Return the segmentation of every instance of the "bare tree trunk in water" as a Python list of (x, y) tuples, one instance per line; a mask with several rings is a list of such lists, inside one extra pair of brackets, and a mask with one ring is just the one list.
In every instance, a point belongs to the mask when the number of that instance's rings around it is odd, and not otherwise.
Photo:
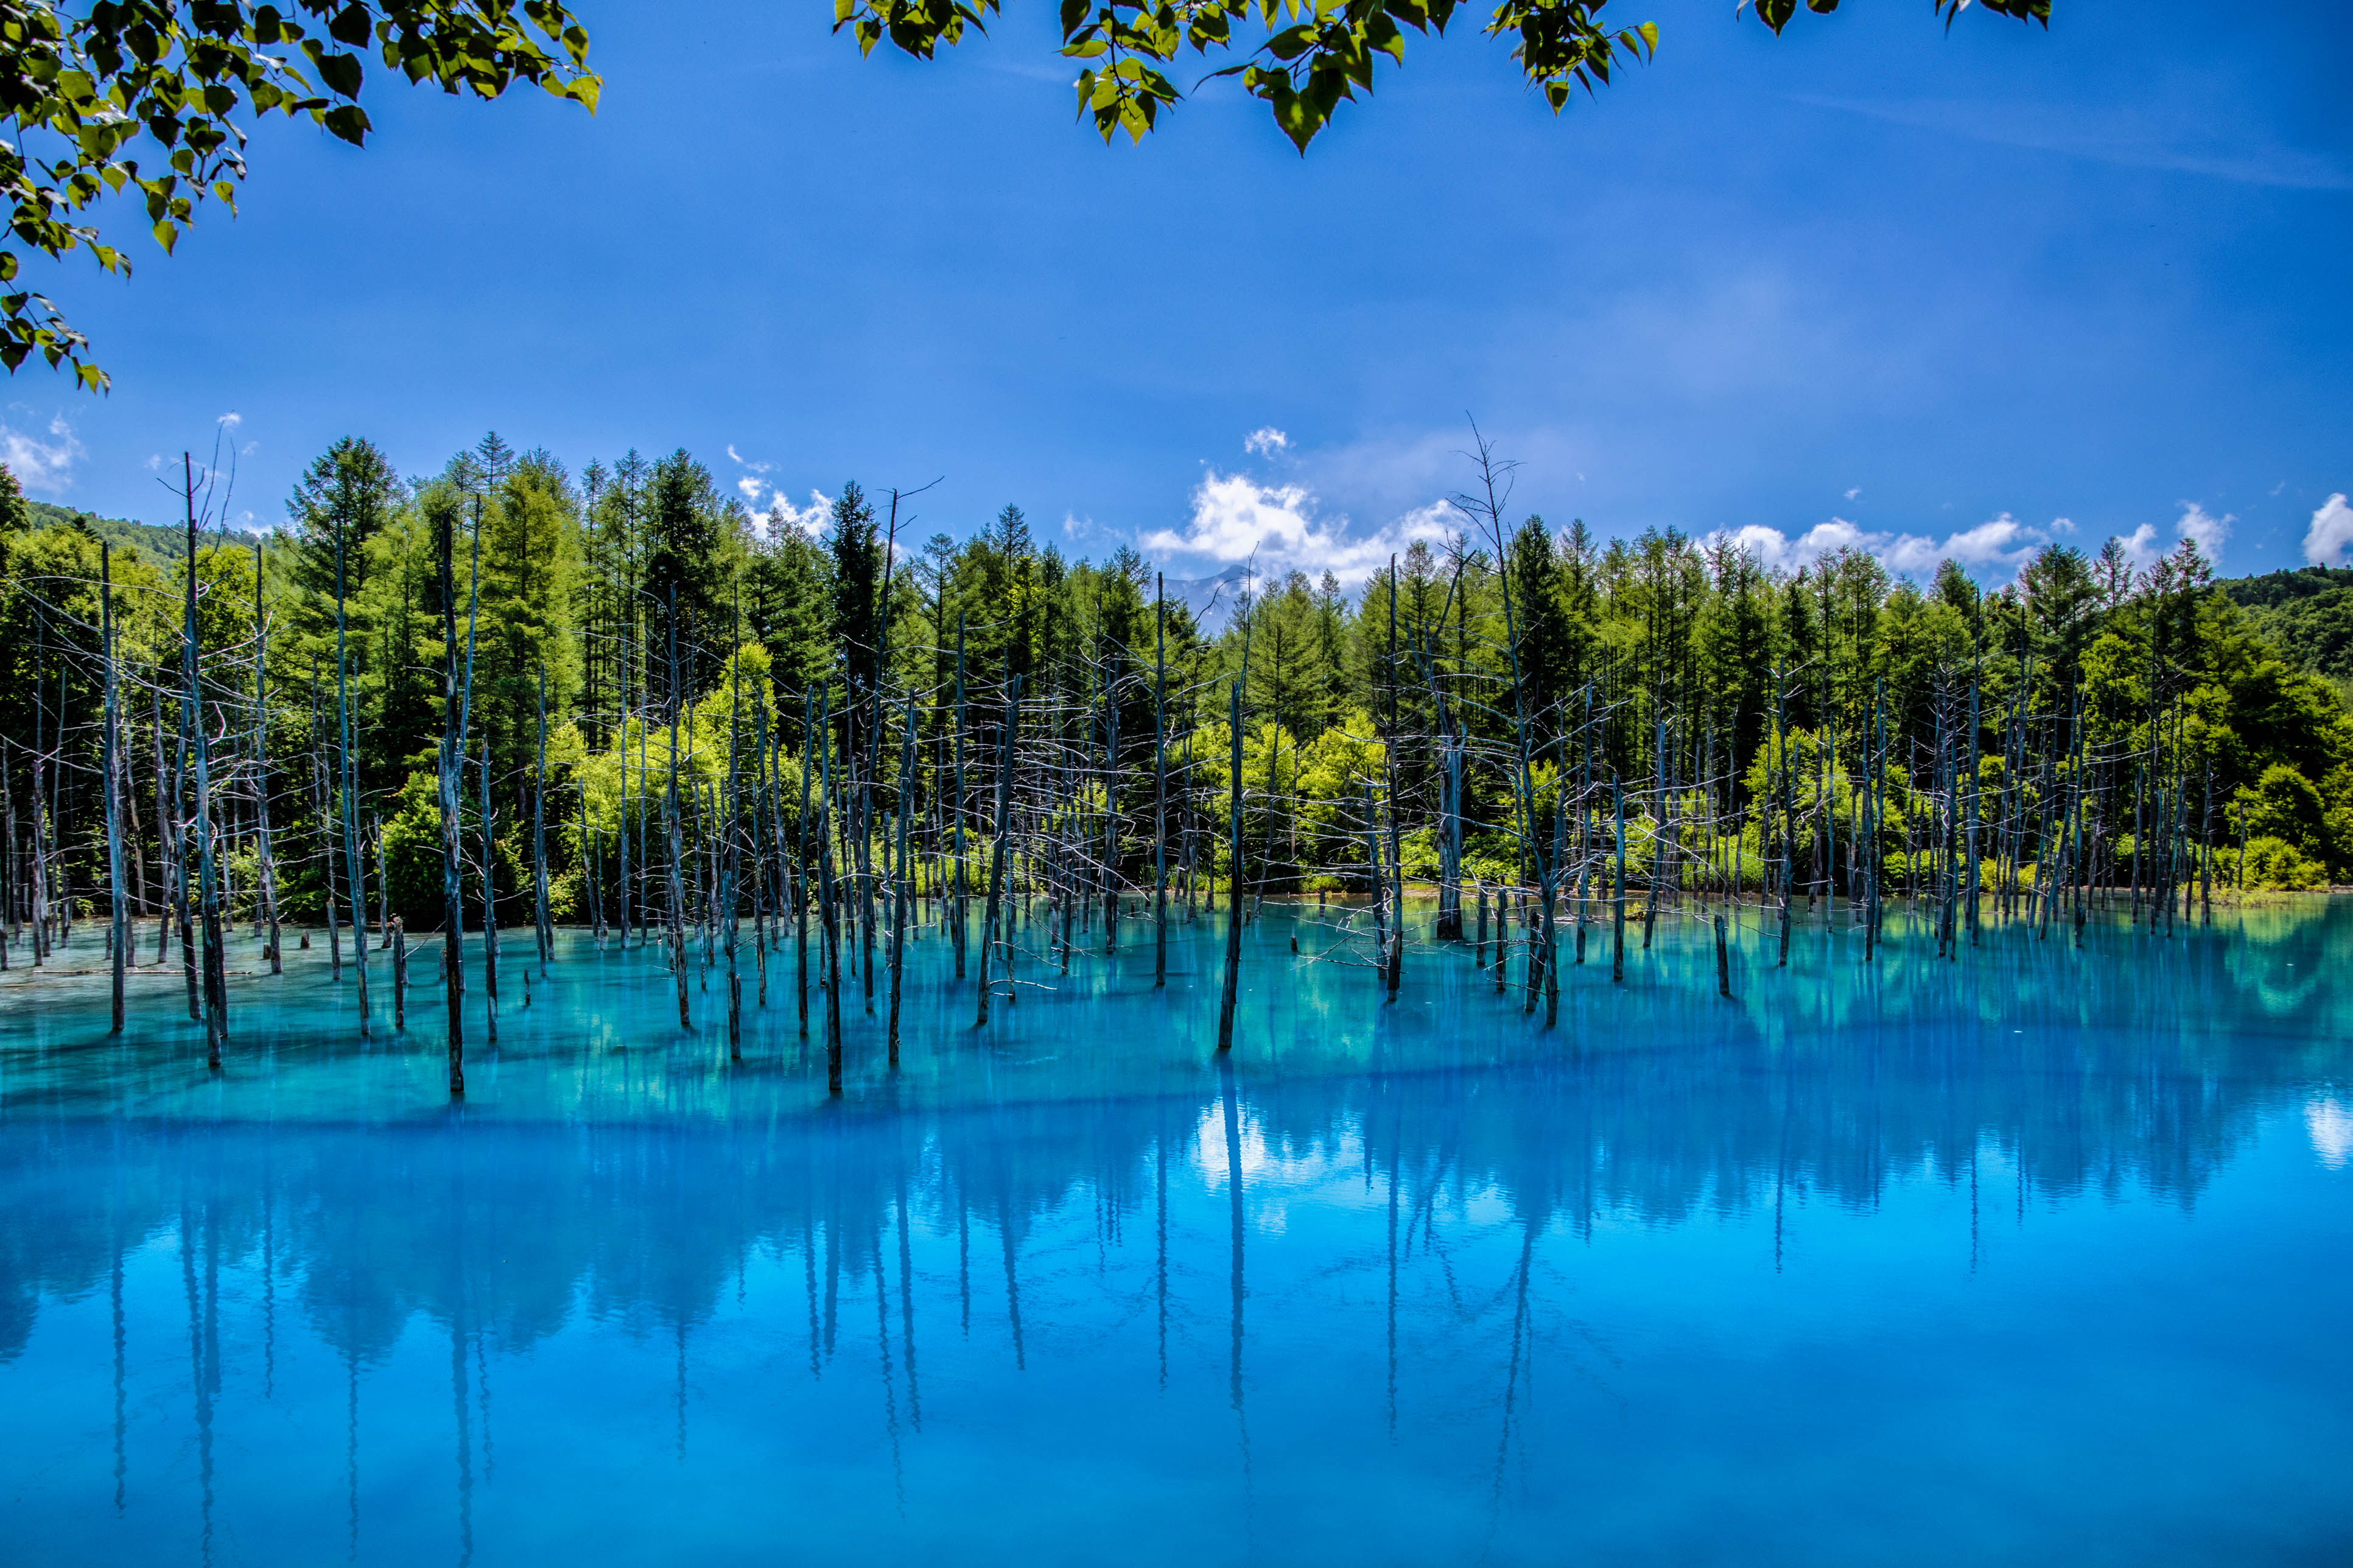
[(268, 630), (262, 598), (263, 551), (261, 540), (256, 538), (256, 619), (258, 640), (256, 668), (256, 732), (255, 748), (259, 891), (267, 925), (268, 955), (272, 975), (282, 974), (281, 931), (269, 809), (270, 787), (268, 756), (269, 736), (267, 685)]
[[(160, 965), (168, 952), (177, 879), (174, 873), (175, 842), (168, 798), (171, 777), (164, 769), (161, 696), (161, 670), (151, 690), (153, 743), (154, 773), (154, 807), (158, 842), (158, 873), (163, 885), (163, 896), (160, 900), (155, 963)], [(15, 840), (13, 800), (11, 796), (8, 828), (12, 853)]]
[(538, 736), (533, 797), (533, 847), (535, 912), (541, 974), (545, 979), (552, 960), (553, 932), (549, 897), (544, 817), (544, 797), (546, 779), (546, 676), (543, 663), (539, 672)]
[(491, 746), (486, 734), (480, 753), (480, 803), (483, 918), (482, 922), (486, 1003), (486, 1039), (494, 1045), (498, 1038), (498, 969), (499, 951), (495, 908), (495, 864), (494, 812), (491, 772)]
[(681, 1028), (691, 1032), (682, 864), (683, 854), (677, 782), (680, 755), (680, 713), (682, 701), (676, 642), (675, 584), (669, 588), (669, 699), (670, 712), (670, 742), (665, 805), (665, 823), (669, 850), (668, 862), (669, 917), (671, 963), (675, 978)]
[(1220, 998), (1217, 1050), (1220, 1054), (1231, 1051), (1241, 946), (1241, 926), (1244, 910), (1242, 891), (1242, 765), (1241, 684), (1238, 679), (1231, 688), (1229, 706), (1230, 757), (1229, 761), (1229, 917), (1224, 970)]
[(798, 841), (794, 900), (797, 923), (796, 952), (799, 1035), (807, 1038), (809, 1020), (809, 891), (808, 887), (812, 784), (817, 758), (816, 733), (809, 695), (805, 690), (800, 813), (797, 825)]
[(821, 979), (825, 998), (825, 1031), (828, 1062), (828, 1092), (837, 1095), (842, 1091), (839, 915), (835, 881), (830, 826), (833, 810), (834, 783), (828, 712), (829, 685), (820, 691), (815, 736), (821, 773), (818, 826), (818, 883), (824, 943)]
[(131, 934), (121, 854), (121, 768), (120, 732), (120, 706), (111, 609), (111, 547), (101, 542), (101, 628), (104, 667), (102, 772), (109, 869), (111, 1033), (121, 1034), (124, 1026), (126, 970)]
[(340, 823), (333, 785), (329, 783), (326, 743), (321, 727), (318, 663), (313, 658), (311, 674), (311, 767), (314, 799), (322, 843), (326, 918), (331, 963), (331, 980), (340, 983), (342, 965), (340, 925), (340, 894), (336, 882), (336, 833)]
[(449, 1091), (455, 1097), (463, 1095), (463, 920), (459, 789), (468, 691), (461, 691), (456, 625), (453, 564), (455, 517), (445, 516), (439, 532), (439, 576), (443, 614), (444, 647), (445, 726), (439, 751), (438, 797), (443, 856), (444, 931), (443, 962)]
[(174, 772), (174, 824), (176, 845), (176, 872), (174, 892), (183, 969), (191, 1021), (201, 1022), (203, 1017), (197, 967), (197, 953), (192, 914), (192, 896), (190, 828), (185, 814), (188, 781), (191, 742), (188, 707), (184, 693)]
[(742, 815), (740, 766), (741, 644), (739, 610), (732, 636), (727, 790), (721, 827), (723, 837), (723, 864), (719, 874), (719, 918), (723, 921), (728, 1005), (728, 1032), (731, 1060), (741, 1059), (742, 987), (739, 963), (738, 882), (741, 864), (738, 849), (738, 828)]
[(227, 1033), (225, 963), (221, 911), (215, 869), (208, 763), (208, 736), (204, 723), (199, 672), (196, 564), (196, 523), (193, 503), (193, 467), (184, 454), (188, 542), (188, 574), (184, 654), (188, 723), (193, 738), (195, 794), (195, 828), (199, 858), (199, 897), (205, 944), (204, 1008), (208, 1065), (218, 1069)]
[(987, 1024), (989, 1013), (991, 961), (1004, 894), (1007, 848), (1009, 833), (1010, 785), (1016, 757), (1021, 675), (1016, 674), (1012, 680), (1000, 742), (997, 813), (992, 827), (993, 838), (990, 872), (980, 950), (976, 1026)]
[(954, 885), (952, 926), (955, 978), (960, 980), (965, 977), (967, 938), (967, 858), (965, 837), (965, 746), (968, 716), (965, 680), (965, 616), (959, 611), (955, 683), (956, 731), (955, 742), (953, 820)]
[(890, 960), (891, 972), (888, 1027), (888, 1057), (891, 1066), (898, 1065), (903, 958), (908, 910), (909, 807), (913, 796), (916, 721), (913, 695), (907, 700), (903, 728), (897, 829), (896, 875), (893, 879)]
[(371, 1036), (367, 934), (363, 851), (357, 829), (355, 740), (350, 697), (345, 619), (345, 572), (343, 531), (340, 520), (335, 530), (337, 689), (339, 763), (338, 775), (348, 889), (351, 904), (361, 1037)]
[(1155, 988), (1166, 986), (1167, 955), (1168, 874), (1166, 847), (1166, 680), (1165, 642), (1165, 577), (1155, 573)]

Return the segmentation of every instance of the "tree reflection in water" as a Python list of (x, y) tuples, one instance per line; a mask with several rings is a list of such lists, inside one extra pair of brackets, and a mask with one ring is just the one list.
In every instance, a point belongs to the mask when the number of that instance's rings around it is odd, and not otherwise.
[(1908, 1560), (2254, 1559), (2344, 1542), (2352, 1531), (2346, 1111), (2353, 910), (2309, 903), (2164, 941), (2098, 930), (2085, 951), (2003, 931), (1951, 964), (1901, 939), (1868, 967), (1852, 938), (1815, 928), (1779, 973), (1758, 931), (1726, 1004), (1702, 926), (1630, 961), (1629, 985), (1579, 970), (1549, 1033), (1453, 958), (1418, 949), (1400, 1003), (1384, 1005), (1369, 971), (1291, 961), (1280, 913), (1253, 927), (1239, 1049), (1213, 1066), (1215, 930), (1187, 927), (1167, 994), (1140, 970), (1097, 967), (976, 1034), (948, 983), (920, 987), (898, 1073), (853, 1041), (850, 1095), (832, 1104), (784, 1005), (747, 1031), (746, 1061), (661, 1027), (660, 972), (575, 938), (454, 1110), (432, 1094), (438, 1037), (356, 1046), (322, 973), (290, 973), (275, 1008), (245, 995), (227, 1075), (172, 1029), (106, 1043), (102, 994), (12, 985), (0, 1027), (0, 1434), (17, 1460), (0, 1524), (31, 1561), (508, 1560), (539, 1551), (589, 1563), (772, 1555), (832, 1560), (1552, 1562), (1577, 1551), (1657, 1561)]

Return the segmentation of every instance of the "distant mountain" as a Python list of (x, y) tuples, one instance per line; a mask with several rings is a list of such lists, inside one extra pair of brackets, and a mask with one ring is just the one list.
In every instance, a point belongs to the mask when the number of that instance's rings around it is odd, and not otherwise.
[(1168, 579), (1164, 583), (1166, 595), (1186, 605), (1204, 631), (1213, 631), (1221, 626), (1242, 581), (1250, 574), (1248, 563), (1236, 563), (1211, 576), (1190, 579)]
[(2250, 621), (2290, 662), (2316, 674), (2339, 681), (2353, 680), (2353, 569), (2312, 566), (2220, 582), (2218, 585), (2246, 611)]
[[(184, 530), (175, 526), (142, 523), (121, 519), (104, 518), (97, 514), (28, 498), (26, 502), (32, 527), (70, 526), (122, 550), (133, 551), (153, 562), (165, 563), (185, 557), (187, 543)], [(206, 530), (202, 536), (207, 547), (220, 542), (219, 530)]]

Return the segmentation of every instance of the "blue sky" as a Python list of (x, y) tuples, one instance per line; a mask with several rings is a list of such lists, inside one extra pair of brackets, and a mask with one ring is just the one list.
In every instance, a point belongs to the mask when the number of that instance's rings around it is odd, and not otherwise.
[(127, 286), (76, 268), (38, 279), (95, 338), (116, 390), (96, 399), (34, 369), (14, 377), (0, 446), (37, 495), (117, 515), (171, 516), (151, 460), (209, 447), (226, 414), (240, 455), (233, 513), (274, 524), (303, 462), (344, 433), (372, 437), (405, 472), (429, 472), (487, 428), (572, 462), (686, 446), (760, 505), (944, 477), (915, 526), (961, 533), (1016, 500), (1044, 537), (1095, 557), (1127, 539), (1182, 572), (1247, 555), (1355, 576), (1402, 540), (1451, 524), (1435, 505), (1463, 482), (1468, 414), (1525, 464), (1514, 507), (1628, 537), (1651, 525), (1737, 531), (1780, 562), (1851, 538), (1914, 570), (1955, 549), (1993, 582), (2041, 539), (2169, 545), (2187, 522), (2234, 574), (2302, 563), (2309, 533), (2352, 550), (2353, 426), (2353, 130), (2342, 92), (2353, 20), (2342, 5), (2266, 4), (2061, 1), (2050, 33), (1972, 10), (1947, 34), (1922, 0), (1876, 0), (1770, 35), (1724, 0), (1612, 0), (1611, 14), (1662, 25), (1659, 58), (1555, 119), (1466, 12), (1301, 157), (1235, 86), (1212, 83), (1141, 148), (1105, 147), (1077, 123), (1043, 0), (1014, 0), (994, 34), (930, 65), (857, 52), (810, 3), (630, 6), (583, 0), (606, 94), (596, 117), (528, 92), (488, 106), (375, 82), (375, 143), (356, 153), (300, 126), (264, 130), (239, 218), (212, 213), (169, 259), (127, 231), (140, 269)]

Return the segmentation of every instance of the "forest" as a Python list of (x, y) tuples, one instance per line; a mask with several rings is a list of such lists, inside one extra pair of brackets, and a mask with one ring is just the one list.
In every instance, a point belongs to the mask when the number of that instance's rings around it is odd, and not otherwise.
[(845, 483), (821, 529), (753, 515), (686, 451), (568, 467), (490, 436), (430, 476), (402, 476), (368, 440), (343, 439), (311, 463), (268, 535), (220, 529), (216, 476), (185, 463), (175, 527), (100, 521), (0, 490), (2, 961), (41, 961), (71, 923), (121, 900), (131, 962), (194, 952), (195, 918), (275, 936), (282, 925), (343, 931), (578, 924), (669, 943), (682, 973), (689, 931), (729, 942), (747, 918), (762, 953), (788, 921), (846, 928), (871, 993), (874, 949), (930, 919), (983, 969), (1000, 902), (1044, 899), (1065, 965), (1080, 930), (1116, 944), (1121, 920), (1276, 895), (1363, 901), (1391, 986), (1410, 912), (1440, 941), (1503, 941), (1507, 904), (1528, 935), (1532, 989), (1566, 923), (1637, 910), (1645, 927), (1694, 898), (1789, 907), (1842, 898), (1866, 921), (1895, 897), (1936, 910), (1945, 942), (1994, 913), (2051, 924), (2107, 903), (2152, 919), (2246, 889), (2308, 889), (2353, 875), (2353, 723), (2338, 685), (2290, 661), (2189, 542), (2150, 564), (2053, 544), (1993, 592), (1947, 561), (1924, 588), (1852, 549), (1785, 574), (1716, 537), (1655, 530), (1624, 541), (1508, 512), (1510, 465), (1482, 446), (1447, 542), (1414, 544), (1353, 594), (1330, 576), (1237, 574), (1176, 594), (1132, 547), (1092, 563), (1040, 542), (1013, 504), (968, 533), (915, 535), (913, 498)]

